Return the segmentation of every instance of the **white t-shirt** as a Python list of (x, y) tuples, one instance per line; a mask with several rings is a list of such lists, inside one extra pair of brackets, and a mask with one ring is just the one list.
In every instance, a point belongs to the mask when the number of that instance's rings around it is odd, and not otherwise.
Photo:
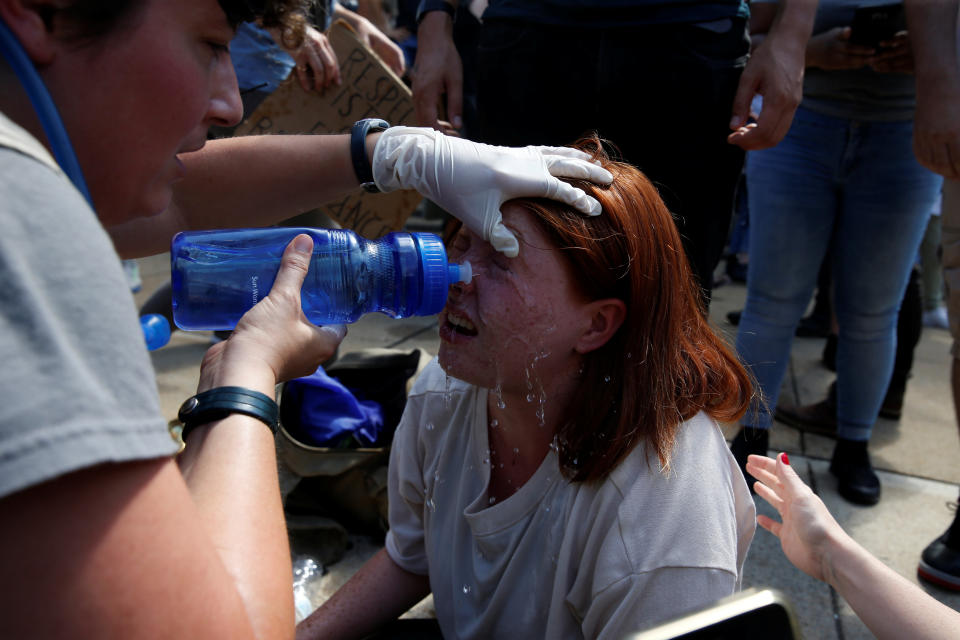
[(702, 412), (681, 426), (669, 473), (661, 473), (655, 454), (649, 467), (641, 444), (600, 483), (571, 483), (560, 474), (556, 452), (550, 451), (539, 468), (519, 491), (501, 503), (488, 503), (489, 463), (487, 431), (487, 390), (447, 377), (435, 360), (421, 374), (413, 388), (392, 447), (389, 479), (390, 525), (385, 548), (400, 568), (419, 574), (429, 574), (437, 614), (445, 638), (616, 638), (730, 595), (739, 588), (743, 563), (755, 529), (755, 507), (745, 482), (715, 422)]

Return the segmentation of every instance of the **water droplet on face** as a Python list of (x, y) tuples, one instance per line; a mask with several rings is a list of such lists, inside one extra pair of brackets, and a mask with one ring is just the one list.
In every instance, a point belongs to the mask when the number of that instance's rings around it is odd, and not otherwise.
[(611, 376), (607, 375), (603, 377), (603, 380), (604, 382), (609, 383), (611, 380)]
[(504, 464), (502, 463), (500, 463), (499, 466), (500, 469), (504, 468)]
[(513, 452), (516, 456), (519, 452), (519, 448), (515, 447), (513, 448)]
[(491, 419), (490, 426), (493, 428), (495, 428), (499, 426), (499, 422), (497, 419), (493, 419), (492, 421)]
[(529, 403), (533, 402), (534, 398), (534, 395), (531, 393), (526, 395), (526, 401)]
[(425, 426), (425, 429), (428, 431), (432, 431), (435, 427), (433, 423), (431, 422), (427, 422)]
[(466, 584), (464, 584), (462, 588), (463, 593), (466, 595), (470, 594), (471, 590), (472, 590), (470, 586)]
[(631, 359), (632, 357), (632, 352), (627, 352), (626, 357), (626, 359)]

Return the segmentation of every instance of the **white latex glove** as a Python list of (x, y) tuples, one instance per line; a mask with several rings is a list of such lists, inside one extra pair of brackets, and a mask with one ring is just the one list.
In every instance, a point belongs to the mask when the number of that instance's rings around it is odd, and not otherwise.
[(609, 172), (591, 161), (589, 155), (576, 149), (561, 147), (534, 147), (512, 148), (487, 145), (445, 135), (432, 128), (398, 127), (385, 130), (376, 143), (372, 164), (375, 183), (383, 191), (415, 189), (464, 223), (470, 230), (484, 238), (497, 250), (510, 257), (518, 255), (519, 245), (515, 237), (502, 223), (501, 205), (508, 200), (523, 197), (543, 197), (561, 201), (588, 215), (600, 215), (601, 204), (578, 188), (557, 179), (561, 177), (584, 179), (600, 184), (609, 184), (613, 178)]

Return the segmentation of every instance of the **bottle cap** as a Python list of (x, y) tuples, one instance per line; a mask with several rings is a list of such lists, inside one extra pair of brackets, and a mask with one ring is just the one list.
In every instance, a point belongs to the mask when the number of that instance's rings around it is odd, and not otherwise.
[(469, 261), (465, 261), (461, 264), (451, 263), (448, 264), (448, 285), (460, 282), (469, 283), (472, 279), (472, 266)]
[(416, 241), (421, 263), (422, 275), (422, 291), (420, 304), (414, 314), (421, 316), (432, 315), (439, 312), (446, 303), (449, 284), (448, 279), (448, 265), (446, 252), (440, 237), (434, 234), (417, 232), (412, 234)]
[(171, 335), (171, 330), (169, 322), (163, 315), (157, 314), (149, 314), (140, 317), (141, 326), (148, 350), (151, 351), (158, 349), (164, 346), (169, 342)]

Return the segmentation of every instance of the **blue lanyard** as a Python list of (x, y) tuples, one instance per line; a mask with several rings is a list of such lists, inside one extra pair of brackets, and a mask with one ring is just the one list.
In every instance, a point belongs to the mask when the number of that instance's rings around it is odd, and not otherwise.
[(57, 108), (43, 82), (22, 46), (2, 19), (0, 19), (0, 52), (16, 74), (24, 88), (37, 115), (48, 140), (54, 157), (61, 168), (81, 194), (85, 197), (92, 209), (93, 203), (80, 166)]

